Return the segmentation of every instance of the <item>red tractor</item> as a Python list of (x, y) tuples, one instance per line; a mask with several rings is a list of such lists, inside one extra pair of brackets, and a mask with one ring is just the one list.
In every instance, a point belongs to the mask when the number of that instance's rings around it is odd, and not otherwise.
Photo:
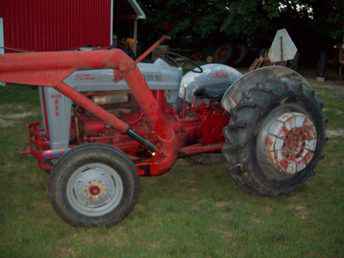
[(243, 75), (234, 69), (224, 65), (214, 64), (198, 66), (183, 76), (181, 69), (170, 65), (161, 59), (149, 64), (141, 61), (166, 38), (162, 38), (135, 61), (118, 49), (107, 50), (23, 53), (11, 53), (0, 56), (0, 82), (39, 86), (42, 115), (42, 121), (32, 123), (28, 126), (30, 144), (25, 152), (36, 158), (40, 168), (49, 172), (49, 197), (57, 213), (67, 222), (75, 226), (113, 225), (125, 218), (133, 209), (139, 194), (139, 176), (158, 176), (168, 172), (178, 157), (207, 153), (223, 152), (231, 175), (234, 181), (247, 191), (264, 196), (275, 196), (292, 192), (314, 174), (314, 169), (322, 155), (324, 140), (324, 128), (322, 105), (307, 81), (296, 72), (281, 66), (266, 67)]

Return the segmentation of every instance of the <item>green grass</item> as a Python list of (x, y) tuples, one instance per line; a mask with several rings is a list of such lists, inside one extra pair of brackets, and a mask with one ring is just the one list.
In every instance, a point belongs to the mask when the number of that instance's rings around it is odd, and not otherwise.
[[(83, 229), (74, 228), (64, 223), (54, 212), (47, 197), (47, 175), (35, 167), (35, 160), (21, 156), (17, 153), (25, 146), (26, 138), (25, 124), (37, 116), (39, 109), (35, 89), (15, 86), (0, 89), (0, 117), (7, 114), (26, 111), (33, 112), (33, 116), (14, 121), (14, 126), (0, 129), (0, 257), (8, 258), (15, 257), (81, 257), (90, 258), (145, 257), (149, 258), (180, 257), (190, 258), (241, 257), (320, 257), (344, 257), (344, 138), (331, 138), (326, 148), (326, 157), (319, 165), (316, 176), (290, 196), (277, 198), (262, 198), (245, 194), (232, 183), (223, 165), (204, 166), (194, 165), (185, 160), (180, 160), (168, 175), (157, 178), (141, 178), (142, 191), (137, 205), (133, 213), (120, 224), (111, 228)], [(330, 129), (344, 128), (344, 100), (338, 92), (316, 84), (317, 90), (326, 103), (326, 113), (330, 119)]]

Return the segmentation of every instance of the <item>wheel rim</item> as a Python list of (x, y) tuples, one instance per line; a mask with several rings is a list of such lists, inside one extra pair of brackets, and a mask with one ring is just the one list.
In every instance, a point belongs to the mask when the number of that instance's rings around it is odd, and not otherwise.
[(82, 166), (75, 171), (68, 181), (67, 186), (67, 198), (71, 206), (78, 212), (84, 215), (93, 217), (102, 216), (110, 212), (119, 205), (123, 196), (123, 182), (116, 170), (111, 167), (104, 164), (97, 163), (93, 163)]
[(291, 112), (280, 115), (277, 119), (273, 119), (262, 128), (263, 136), (260, 143), (265, 144), (265, 153), (268, 160), (281, 174), (290, 176), (294, 175), (306, 168), (312, 160), (317, 146), (317, 134), (316, 129), (312, 121), (303, 113)]

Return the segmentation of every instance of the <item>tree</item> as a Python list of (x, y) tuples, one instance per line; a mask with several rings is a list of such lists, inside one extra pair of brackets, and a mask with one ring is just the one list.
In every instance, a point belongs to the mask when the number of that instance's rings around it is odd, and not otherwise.
[(162, 0), (141, 0), (142, 4), (145, 8), (149, 16), (147, 22), (149, 25), (157, 31), (162, 31), (166, 32), (166, 30), (170, 33), (175, 36), (189, 33), (198, 35), (202, 38), (206, 38), (210, 34), (216, 32), (219, 28), (223, 19), (219, 17), (219, 15), (223, 16), (226, 12), (223, 5), (225, 1), (221, 0), (210, 0), (206, 1), (188, 0), (168, 0), (167, 2)]
[(344, 0), (229, 0), (210, 0), (206, 1), (192, 0), (140, 0), (148, 14), (148, 23), (153, 30), (157, 32), (168, 32), (174, 36), (178, 36), (187, 34), (194, 35), (202, 39), (207, 39), (211, 34), (222, 33), (232, 40), (251, 42), (269, 41), (278, 28), (291, 26), (295, 29), (302, 31), (312, 32), (314, 38), (321, 38), (325, 41), (338, 40), (342, 38), (344, 33)]

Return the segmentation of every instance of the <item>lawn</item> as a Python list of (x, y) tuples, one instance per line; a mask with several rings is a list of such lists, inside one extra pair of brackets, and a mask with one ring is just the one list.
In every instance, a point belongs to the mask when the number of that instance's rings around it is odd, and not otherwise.
[[(236, 257), (280, 257), (339, 258), (344, 256), (344, 137), (340, 136), (330, 138), (325, 150), (326, 156), (318, 167), (316, 176), (291, 195), (277, 198), (262, 198), (246, 194), (233, 184), (223, 164), (208, 166), (195, 165), (187, 160), (180, 160), (166, 176), (141, 179), (141, 194), (134, 212), (120, 224), (111, 228), (81, 229), (72, 227), (62, 221), (55, 213), (47, 198), (47, 183), (48, 175), (36, 168), (34, 159), (20, 156), (19, 151), (25, 146), (26, 138), (25, 124), (31, 120), (39, 118), (37, 91), (27, 87), (11, 86), (0, 90), (0, 257), (8, 258), (45, 257), (133, 258), (140, 257), (154, 258), (175, 257), (195, 258)], [(340, 132), (344, 127), (344, 86), (331, 87), (326, 84), (315, 83), (316, 89), (327, 105), (325, 111), (329, 118), (329, 129), (333, 132)]]

